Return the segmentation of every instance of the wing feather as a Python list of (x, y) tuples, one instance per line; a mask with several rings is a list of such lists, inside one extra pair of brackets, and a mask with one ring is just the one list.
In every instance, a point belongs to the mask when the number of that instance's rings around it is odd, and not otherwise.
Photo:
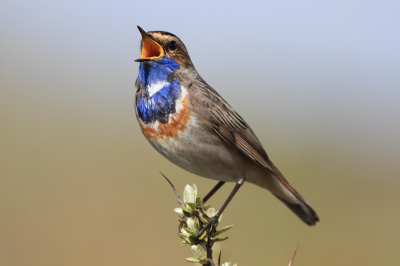
[(210, 115), (209, 118), (212, 127), (220, 137), (230, 145), (261, 166), (266, 168), (274, 172), (274, 170), (266, 153), (260, 142), (249, 126), (231, 106), (214, 90), (202, 80), (191, 84), (193, 92), (197, 94), (196, 100), (201, 102), (202, 106), (206, 107)]

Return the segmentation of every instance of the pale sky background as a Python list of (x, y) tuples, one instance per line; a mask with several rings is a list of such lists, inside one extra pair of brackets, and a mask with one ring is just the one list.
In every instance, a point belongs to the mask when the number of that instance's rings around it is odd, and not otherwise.
[[(185, 173), (173, 166), (154, 151), (141, 134), (134, 113), (134, 98), (138, 64), (134, 60), (140, 56), (140, 36), (136, 24), (147, 30), (164, 30), (175, 34), (184, 42), (200, 75), (232, 105), (252, 127), (274, 162), (320, 214), (321, 223), (311, 229), (303, 225), (270, 196), (264, 200), (266, 192), (249, 185), (227, 210), (227, 224), (235, 223), (236, 241), (233, 235), (223, 254), (232, 261), (244, 265), (258, 262), (265, 254), (270, 265), (287, 265), (296, 244), (301, 241), (297, 265), (395, 265), (399, 260), (399, 222), (400, 149), (400, 2), (394, 1), (227, 1), (181, 2), (177, 1), (1, 1), (0, 6), (0, 199), (0, 265), (106, 265), (132, 265), (137, 263), (189, 265), (182, 258), (191, 256), (190, 252), (180, 247), (175, 237), (176, 217), (170, 214), (176, 200), (158, 176), (158, 171), (167, 172), (181, 192), (186, 183), (200, 184), (203, 195), (215, 183)], [(169, 230), (152, 226), (149, 238), (164, 237), (162, 244), (135, 238), (143, 225), (138, 217), (155, 218), (143, 198), (159, 182), (159, 190), (169, 200), (153, 203), (164, 210), (156, 219), (168, 219)], [(251, 237), (243, 232), (246, 227), (259, 228), (259, 223), (241, 222), (250, 199), (261, 199), (256, 208), (269, 209), (264, 219), (271, 219), (271, 228), (282, 225), (281, 230), (263, 228), (253, 240), (257, 249), (251, 249)], [(231, 188), (227, 188), (211, 203), (219, 207)], [(239, 249), (239, 240), (248, 242), (253, 254)], [(119, 217), (109, 221), (125, 223), (108, 227), (102, 217)], [(283, 235), (292, 241), (273, 245)], [(348, 247), (342, 243), (346, 235), (354, 241)], [(110, 235), (117, 250), (110, 251)], [(88, 215), (84, 221), (68, 218)], [(161, 253), (162, 245), (168, 245), (168, 252)], [(154, 256), (153, 252), (163, 254), (166, 259)], [(368, 238), (365, 232), (373, 232), (374, 237)], [(259, 249), (268, 244), (269, 252)], [(284, 214), (285, 226), (280, 222)], [(97, 221), (97, 227), (89, 221)]]

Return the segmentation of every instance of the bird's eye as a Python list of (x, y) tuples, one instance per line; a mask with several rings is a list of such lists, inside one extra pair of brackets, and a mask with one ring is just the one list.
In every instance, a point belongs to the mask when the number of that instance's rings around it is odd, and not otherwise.
[(177, 43), (175, 42), (177, 41), (171, 41), (168, 46), (169, 46), (169, 49), (173, 51), (177, 49), (178, 47)]

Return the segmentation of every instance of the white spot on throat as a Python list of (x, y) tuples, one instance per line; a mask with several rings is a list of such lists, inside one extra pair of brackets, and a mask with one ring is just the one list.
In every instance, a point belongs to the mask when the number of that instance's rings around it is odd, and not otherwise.
[(176, 108), (176, 114), (180, 114), (180, 113), (184, 107), (183, 105), (183, 101), (188, 93), (186, 88), (182, 86), (180, 86), (181, 90), (181, 94), (180, 96), (176, 101), (175, 110)]
[(149, 96), (150, 97), (151, 97), (156, 93), (162, 89), (166, 86), (170, 84), (170, 82), (164, 81), (157, 81), (156, 83), (152, 83), (152, 84), (147, 86), (147, 92)]

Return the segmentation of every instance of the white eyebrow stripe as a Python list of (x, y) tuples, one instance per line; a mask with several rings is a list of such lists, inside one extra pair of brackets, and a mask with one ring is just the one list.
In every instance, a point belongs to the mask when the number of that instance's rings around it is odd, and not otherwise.
[(150, 97), (151, 97), (156, 93), (166, 86), (171, 84), (169, 83), (171, 82), (163, 81), (159, 81), (155, 83), (153, 83), (149, 86), (148, 84), (147, 88), (147, 92), (149, 96)]

